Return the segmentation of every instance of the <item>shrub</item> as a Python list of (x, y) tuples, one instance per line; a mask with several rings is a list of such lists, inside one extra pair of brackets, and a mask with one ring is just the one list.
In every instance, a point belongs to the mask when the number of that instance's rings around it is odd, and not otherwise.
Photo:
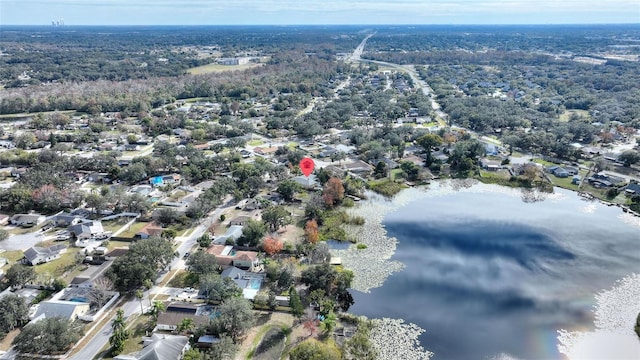
[(360, 244), (357, 244), (357, 249), (362, 250), (367, 248), (367, 245), (362, 243), (358, 243)]

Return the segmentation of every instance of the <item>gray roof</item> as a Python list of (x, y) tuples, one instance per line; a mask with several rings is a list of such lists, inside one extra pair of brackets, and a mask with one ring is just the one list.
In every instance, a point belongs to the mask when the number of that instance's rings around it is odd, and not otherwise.
[(38, 318), (43, 314), (45, 318), (60, 317), (66, 319), (70, 319), (77, 306), (84, 305), (88, 305), (88, 303), (72, 301), (52, 300), (44, 301), (39, 304), (37, 311), (34, 318)]
[(141, 350), (136, 357), (139, 360), (173, 360), (180, 359), (183, 351), (188, 344), (189, 340), (187, 336), (165, 335), (153, 334), (150, 340), (152, 342)]
[(26, 259), (30, 262), (37, 259), (40, 255), (44, 256), (48, 256), (53, 255), (57, 253), (66, 248), (66, 245), (62, 244), (57, 244), (48, 248), (36, 247), (32, 247), (23, 252)]

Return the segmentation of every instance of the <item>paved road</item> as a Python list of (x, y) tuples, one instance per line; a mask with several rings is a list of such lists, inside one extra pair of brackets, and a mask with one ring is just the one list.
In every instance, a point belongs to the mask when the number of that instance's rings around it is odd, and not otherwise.
[[(97, 356), (104, 347), (108, 344), (108, 340), (112, 333), (111, 325), (111, 321), (106, 323), (82, 349), (69, 359), (74, 360), (85, 360), (92, 359)], [(135, 299), (127, 301), (121, 308), (124, 312), (125, 318), (129, 318), (132, 315), (140, 312), (139, 300)]]
[[(179, 269), (185, 267), (185, 261), (183, 257), (185, 253), (195, 246), (197, 240), (207, 229), (212, 224), (217, 220), (222, 212), (226, 209), (233, 206), (232, 200), (227, 198), (225, 204), (212, 211), (206, 219), (192, 231), (188, 237), (176, 240), (183, 242), (177, 249), (179, 255), (170, 265), (171, 269)], [(108, 340), (112, 333), (111, 325), (111, 321), (106, 323), (80, 351), (70, 358), (70, 360), (85, 360), (95, 358), (108, 343)], [(140, 302), (135, 297), (123, 304), (122, 307), (126, 319), (132, 315), (141, 313)], [(158, 283), (162, 282), (169, 272), (160, 275), (156, 281)], [(164, 288), (156, 288), (157, 292), (161, 293), (165, 292)]]

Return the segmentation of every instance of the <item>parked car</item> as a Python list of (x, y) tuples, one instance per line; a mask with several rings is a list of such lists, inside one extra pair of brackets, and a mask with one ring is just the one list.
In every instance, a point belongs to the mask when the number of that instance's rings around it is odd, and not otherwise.
[(190, 252), (186, 252), (183, 257), (186, 259), (187, 258), (190, 256)]

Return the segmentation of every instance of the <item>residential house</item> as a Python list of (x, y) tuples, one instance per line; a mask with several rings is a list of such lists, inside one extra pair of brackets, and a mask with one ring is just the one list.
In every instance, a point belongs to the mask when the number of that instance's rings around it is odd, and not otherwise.
[(50, 218), (50, 221), (57, 227), (66, 227), (78, 224), (85, 220), (81, 216), (68, 213), (62, 212)]
[(580, 185), (581, 181), (581, 176), (579, 175), (574, 175), (572, 178), (572, 184), (576, 185)]
[(326, 146), (319, 154), (319, 157), (322, 158), (326, 158), (330, 157), (335, 154), (339, 152), (338, 150), (330, 146)]
[(31, 321), (36, 322), (45, 318), (49, 318), (58, 317), (72, 321), (77, 319), (80, 316), (89, 312), (90, 308), (90, 303), (86, 302), (76, 301), (54, 300), (48, 300), (40, 303)]
[(484, 170), (491, 171), (497, 171), (502, 168), (502, 164), (498, 161), (487, 159), (485, 158), (480, 160), (480, 165)]
[(181, 175), (177, 174), (172, 174), (170, 175), (158, 176), (150, 178), (149, 180), (151, 185), (156, 186), (172, 185), (179, 184), (181, 181)]
[(278, 149), (278, 147), (257, 147), (253, 150), (255, 154), (260, 155), (264, 157), (266, 156), (273, 155)]
[(343, 163), (343, 167), (348, 171), (357, 174), (361, 175), (365, 175), (370, 174), (373, 170), (373, 166), (370, 165), (363, 161), (359, 160), (355, 160), (355, 161)]
[(103, 236), (105, 232), (103, 227), (101, 221), (85, 221), (68, 227), (68, 232), (74, 236), (75, 236), (76, 240), (81, 240), (96, 239)]
[(552, 167), (547, 167), (546, 170), (550, 173), (559, 178), (565, 178), (569, 177), (570, 173), (564, 168), (560, 166), (550, 166)]
[(167, 331), (176, 331), (183, 319), (187, 318), (191, 319), (196, 327), (209, 325), (208, 324), (215, 314), (215, 307), (209, 305), (188, 303), (175, 302), (168, 305), (166, 310), (158, 315), (158, 319), (156, 325), (158, 330)]
[(389, 159), (390, 158), (382, 157), (384, 158), (373, 160), (371, 164), (376, 166), (381, 162), (383, 162), (386, 166), (387, 169), (392, 170), (390, 169), (395, 169), (399, 167), (399, 164), (393, 160)]
[(260, 262), (258, 258), (258, 253), (254, 251), (245, 251), (235, 250), (233, 246), (217, 245), (212, 245), (207, 250), (208, 253), (215, 256), (217, 264), (223, 269), (233, 266), (243, 269), (247, 269), (252, 271), (259, 266)]
[(244, 215), (240, 215), (235, 217), (229, 221), (229, 225), (245, 226), (251, 218), (252, 217)]
[(186, 336), (159, 334), (155, 333), (150, 338), (143, 338), (143, 349), (138, 352), (127, 354), (122, 354), (112, 358), (115, 360), (182, 360), (186, 351), (190, 348), (189, 343), (189, 338)]
[(244, 299), (253, 300), (259, 291), (265, 278), (265, 273), (256, 273), (243, 270), (233, 266), (222, 271), (221, 276), (223, 278), (230, 278), (242, 290)]
[(238, 239), (242, 236), (242, 232), (243, 226), (239, 225), (231, 225), (229, 227), (224, 235), (213, 238), (213, 244), (218, 244), (222, 245), (226, 244), (228, 240), (229, 240), (235, 244)]
[(66, 245), (62, 244), (58, 244), (47, 248), (33, 246), (28, 249), (24, 251), (24, 257), (23, 261), (25, 264), (34, 266), (40, 264), (49, 262), (54, 260), (60, 258), (63, 253), (66, 253), (67, 249)]
[(45, 221), (46, 217), (40, 214), (34, 213), (28, 214), (17, 214), (11, 217), (10, 222), (12, 225), (23, 226), (31, 226), (38, 225)]
[(499, 152), (498, 153), (498, 148), (496, 145), (492, 144), (485, 144), (485, 151), (487, 156), (497, 156)]
[(626, 195), (640, 195), (640, 184), (639, 184), (636, 182), (631, 182), (626, 186), (624, 190)]
[(135, 236), (140, 238), (141, 239), (148, 239), (149, 237), (156, 236), (160, 236), (164, 230), (162, 226), (154, 221), (152, 221), (143, 227), (139, 232), (135, 234)]
[(292, 178), (293, 181), (306, 188), (312, 188), (320, 184), (317, 179), (316, 175), (310, 173), (309, 177), (302, 175)]

